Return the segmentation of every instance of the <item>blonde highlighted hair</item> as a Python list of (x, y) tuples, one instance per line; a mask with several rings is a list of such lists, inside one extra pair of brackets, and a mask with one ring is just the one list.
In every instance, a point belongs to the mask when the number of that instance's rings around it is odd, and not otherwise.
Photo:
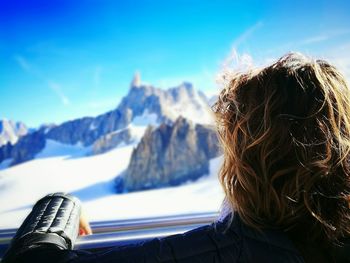
[(220, 171), (219, 177), (229, 202), (247, 225), (260, 229), (267, 227), (279, 227), (286, 231), (297, 229), (316, 239), (325, 239), (332, 242), (350, 233), (350, 213), (348, 201), (350, 190), (350, 92), (345, 80), (335, 67), (322, 60), (313, 60), (298, 53), (291, 53), (282, 57), (275, 63), (265, 68), (231, 76), (213, 107), (216, 118), (219, 136), (223, 147), (224, 161)]

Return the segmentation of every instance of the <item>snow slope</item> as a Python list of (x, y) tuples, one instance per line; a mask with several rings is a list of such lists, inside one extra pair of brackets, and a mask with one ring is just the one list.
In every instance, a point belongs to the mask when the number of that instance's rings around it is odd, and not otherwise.
[(206, 211), (217, 211), (223, 198), (223, 194), (218, 182), (216, 174), (220, 163), (220, 158), (212, 159), (210, 165), (210, 175), (202, 178), (195, 182), (176, 187), (118, 195), (114, 194), (114, 178), (126, 169), (133, 149), (137, 143), (125, 146), (120, 146), (106, 153), (93, 156), (84, 155), (91, 150), (80, 145), (71, 146), (48, 140), (45, 149), (38, 154), (36, 159), (4, 170), (0, 170), (0, 228), (18, 227), (29, 212), (33, 204), (40, 198), (49, 193), (61, 191), (70, 192), (79, 197), (83, 202), (85, 211), (91, 221), (114, 219), (121, 219)]

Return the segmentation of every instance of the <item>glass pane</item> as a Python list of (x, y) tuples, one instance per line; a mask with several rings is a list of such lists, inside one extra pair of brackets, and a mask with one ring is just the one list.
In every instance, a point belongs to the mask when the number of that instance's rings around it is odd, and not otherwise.
[(1, 90), (0, 119), (0, 228), (18, 227), (35, 202), (45, 194), (60, 191), (73, 193), (83, 201), (85, 213), (91, 221), (125, 219), (219, 211), (224, 195), (217, 179), (222, 159), (221, 152), (210, 107), (214, 102), (220, 90), (222, 73), (252, 65), (260, 66), (270, 63), (291, 50), (326, 59), (338, 66), (348, 80), (350, 76), (350, 34), (349, 3), (345, 1), (248, 1), (201, 1), (54, 1), (0, 1), (0, 84)]

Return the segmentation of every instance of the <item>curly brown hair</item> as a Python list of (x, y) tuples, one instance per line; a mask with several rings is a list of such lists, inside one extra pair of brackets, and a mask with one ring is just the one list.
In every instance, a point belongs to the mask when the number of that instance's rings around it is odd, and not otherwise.
[(262, 69), (236, 74), (228, 78), (226, 84), (213, 107), (216, 118), (219, 136), (223, 146), (224, 160), (219, 176), (229, 202), (247, 225), (260, 229), (267, 227), (278, 227), (287, 232), (297, 228), (314, 239), (327, 240), (333, 242), (350, 233), (350, 213), (349, 206), (350, 184), (350, 91), (344, 78), (335, 67), (322, 60), (314, 60), (298, 53), (291, 53), (282, 57), (275, 63)]

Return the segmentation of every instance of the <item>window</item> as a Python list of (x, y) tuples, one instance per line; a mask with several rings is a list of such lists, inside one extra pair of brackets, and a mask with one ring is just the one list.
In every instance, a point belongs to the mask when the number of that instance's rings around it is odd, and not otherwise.
[(210, 109), (220, 90), (220, 73), (231, 68), (233, 64), (241, 66), (252, 63), (258, 66), (268, 63), (291, 50), (328, 59), (339, 67), (349, 80), (350, 74), (350, 61), (347, 56), (350, 50), (349, 5), (346, 1), (327, 2), (309, 1), (304, 3), (267, 1), (262, 2), (230, 1), (216, 3), (212, 1), (174, 2), (133, 1), (128, 3), (104, 1), (86, 3), (82, 1), (8, 1), (0, 4), (1, 103), (0, 148), (0, 229), (18, 227), (37, 199), (48, 193), (60, 191), (73, 193), (83, 201), (86, 214), (91, 221), (102, 221), (114, 219), (128, 219), (207, 212), (218, 212), (224, 196), (217, 179), (222, 158)]

